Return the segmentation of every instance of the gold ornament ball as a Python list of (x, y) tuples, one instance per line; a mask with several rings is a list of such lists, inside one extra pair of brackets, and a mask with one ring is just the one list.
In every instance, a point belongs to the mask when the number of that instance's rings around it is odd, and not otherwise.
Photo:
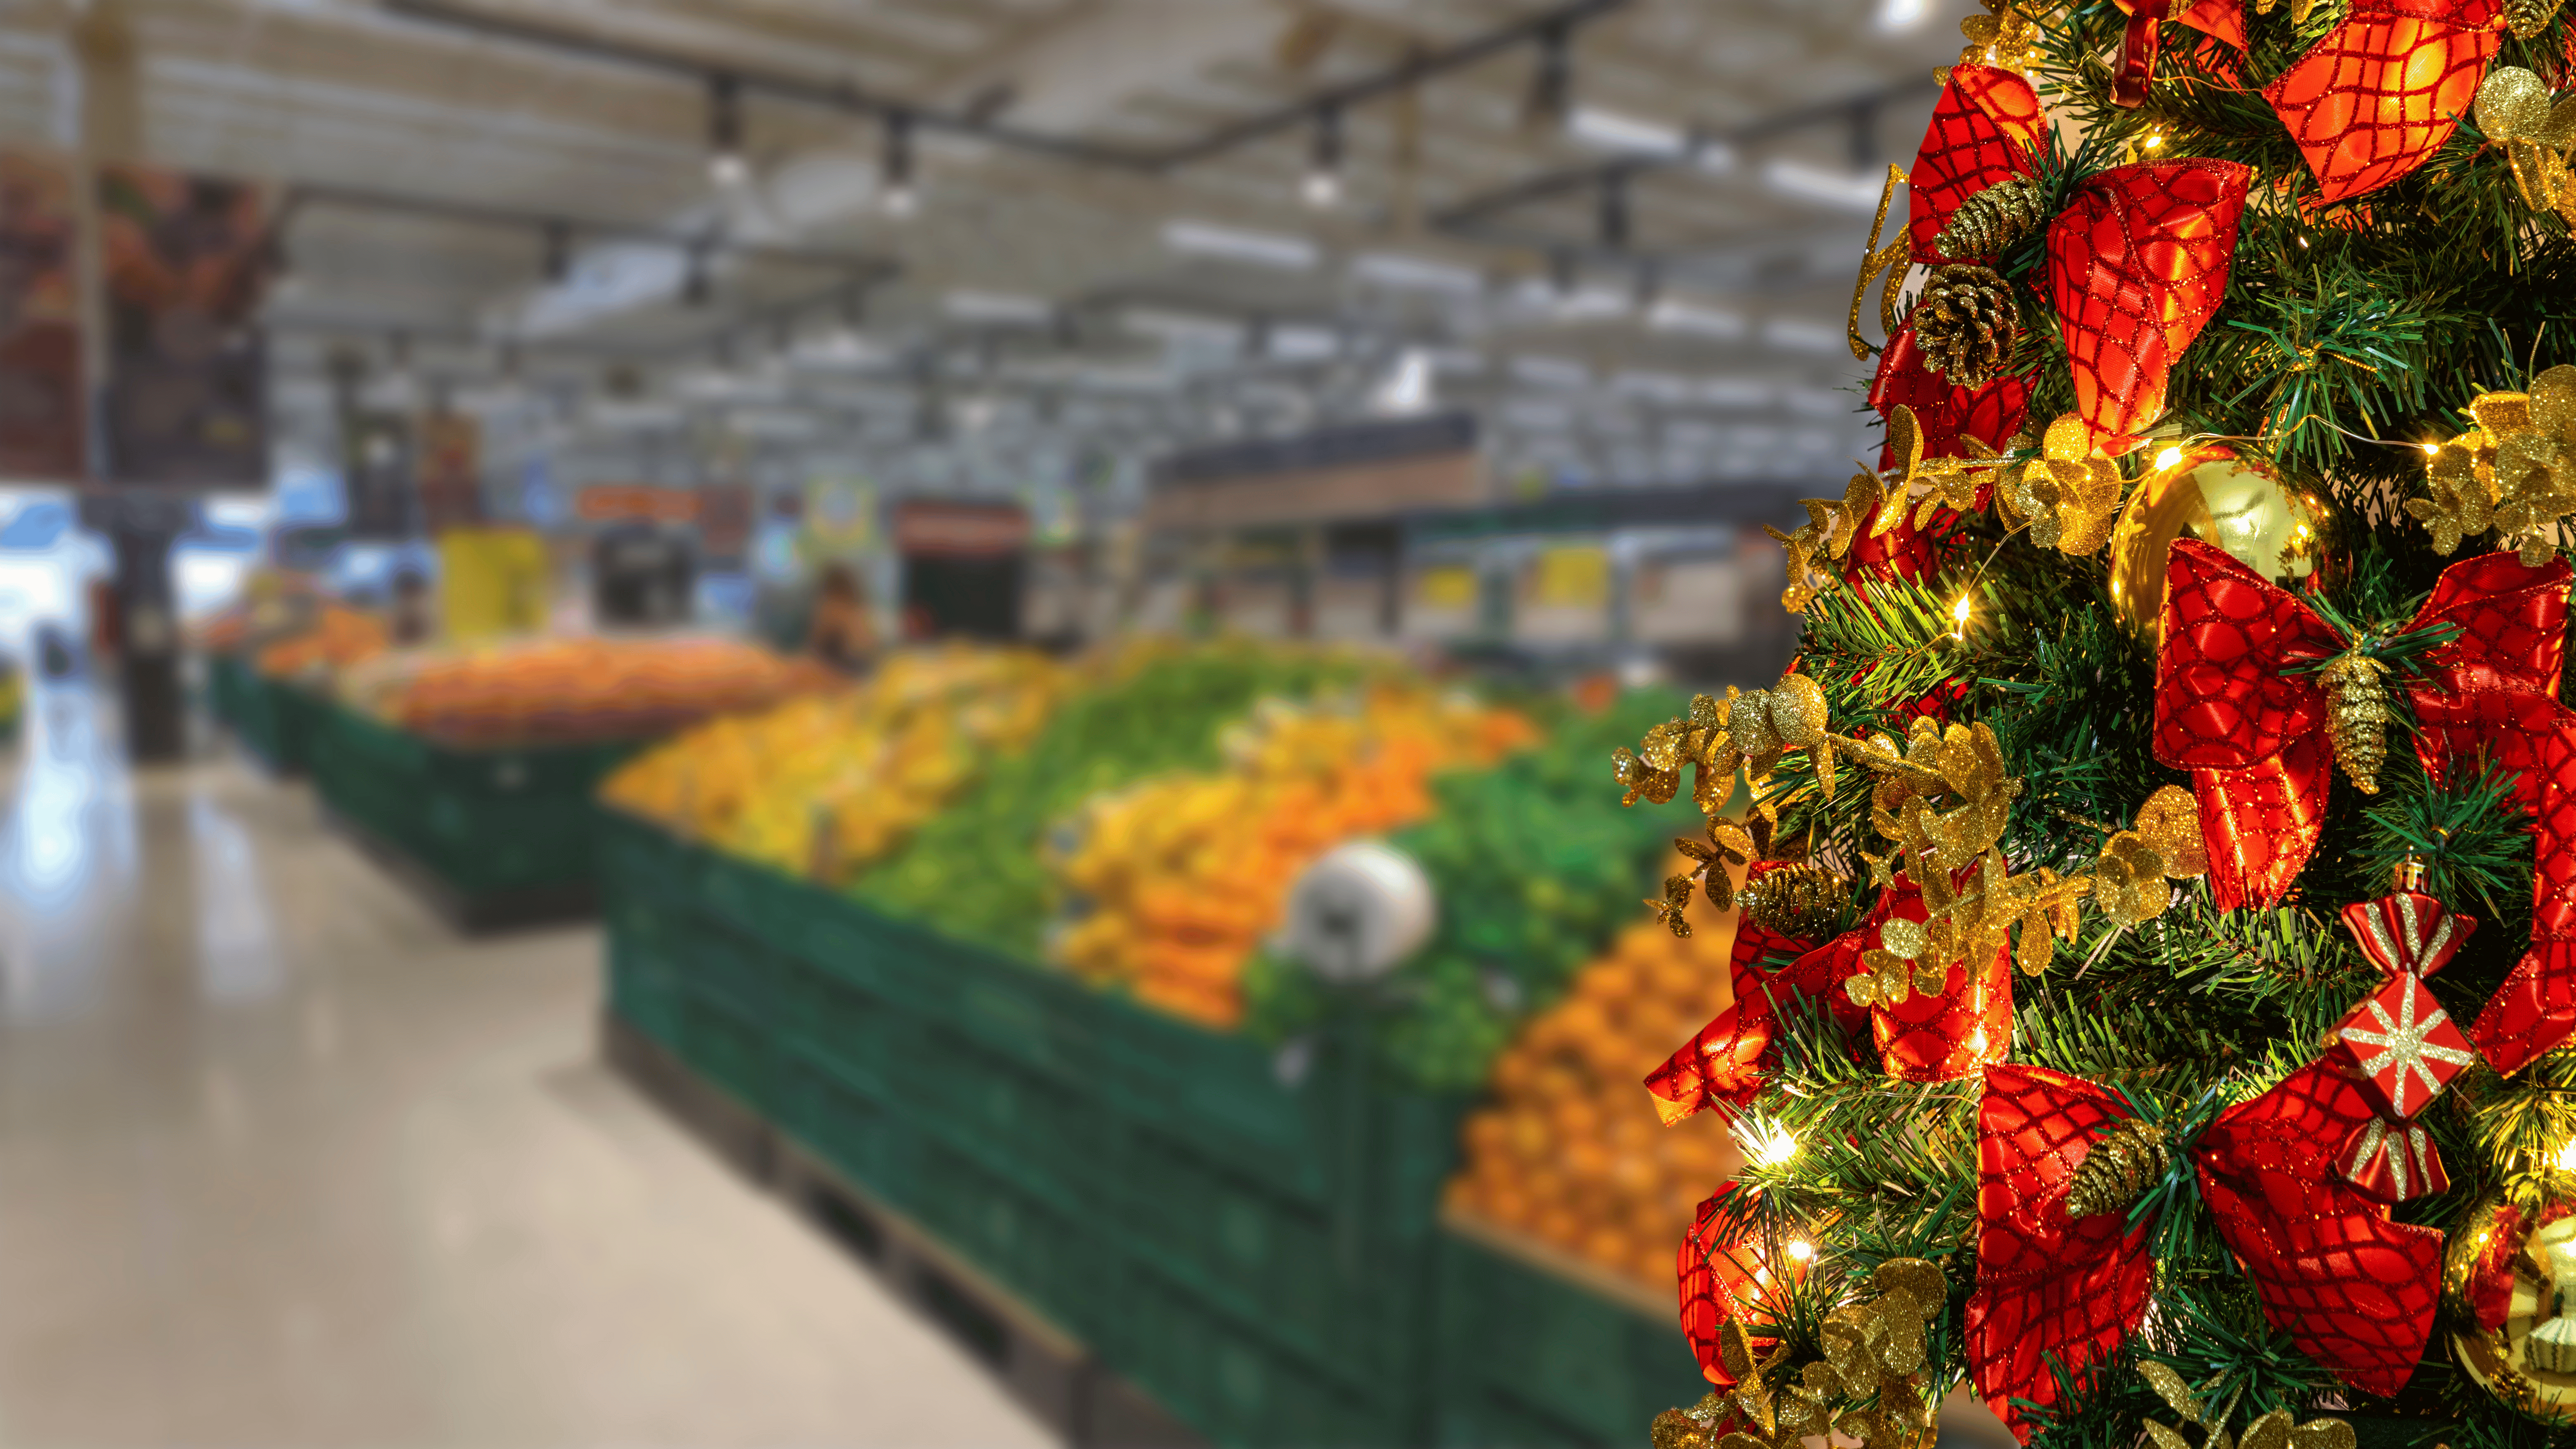
[[(2545, 1425), (2576, 1425), (2576, 1194), (2561, 1193), (2537, 1215), (2511, 1210), (2501, 1195), (2482, 1201), (2450, 1235), (2444, 1262), (2444, 1289), (2455, 1357), (2473, 1381), (2510, 1408)], [(2490, 1331), (2479, 1324), (2473, 1306), (2480, 1287), (2499, 1277), (2510, 1278), (2510, 1302), (2502, 1326)]]
[(2328, 563), (2334, 514), (2324, 500), (2286, 486), (2268, 466), (2221, 447), (2185, 448), (2161, 443), (2153, 466), (2123, 508), (2109, 542), (2109, 596), (2115, 613), (2132, 633), (2153, 648), (2160, 643), (2169, 549), (2176, 538), (2189, 536), (2219, 548), (2273, 582), (2289, 585), (2303, 583)]

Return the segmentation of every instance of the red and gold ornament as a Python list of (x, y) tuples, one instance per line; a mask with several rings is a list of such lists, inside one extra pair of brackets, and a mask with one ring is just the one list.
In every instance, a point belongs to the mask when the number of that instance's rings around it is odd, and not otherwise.
[(2359, 1084), (2381, 1112), (2401, 1121), (2414, 1116), (2478, 1058), (2470, 1044), (2414, 972), (2398, 972), (2362, 1000), (2334, 1029), (2334, 1048), (2350, 1066)]
[[(2319, 1061), (2299, 1070), (2264, 1094), (2221, 1111), (2194, 1141), (2166, 1148), (2187, 1158), (2223, 1241), (2253, 1283), (2267, 1320), (2343, 1382), (2370, 1394), (2393, 1395), (2410, 1377), (2429, 1336), (2440, 1289), (2441, 1234), (2433, 1228), (2392, 1223), (2386, 1209), (2344, 1180), (2334, 1149), (2375, 1115), (2355, 1084)], [(1981, 1106), (1978, 1281), (1965, 1309), (1966, 1355), (1977, 1391), (2026, 1444), (2029, 1432), (2016, 1400), (2050, 1407), (2058, 1398), (2058, 1368), (2077, 1378), (2112, 1356), (2139, 1327), (2153, 1286), (2152, 1215), (2131, 1226), (2125, 1201), (2076, 1217), (2068, 1204), (2087, 1159), (2118, 1135), (2141, 1130), (2128, 1101), (2069, 1074), (2033, 1066), (1989, 1067)]]

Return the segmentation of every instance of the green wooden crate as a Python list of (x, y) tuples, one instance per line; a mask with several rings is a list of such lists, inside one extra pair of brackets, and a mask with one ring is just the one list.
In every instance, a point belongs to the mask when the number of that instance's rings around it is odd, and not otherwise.
[(1643, 1444), (1652, 1418), (1666, 1408), (1688, 1407), (1709, 1390), (1669, 1303), (1578, 1263), (1549, 1263), (1547, 1250), (1518, 1247), (1496, 1234), (1462, 1222), (1439, 1236), (1440, 1303), (1438, 1443), (1448, 1449), (1574, 1449), (1578, 1446)]
[(436, 743), (345, 707), (326, 707), (312, 735), (311, 764), (316, 790), (333, 811), (422, 870), (465, 906), (508, 901), (575, 897), (593, 885), (601, 814), (590, 798), (600, 779), (640, 745), (633, 743), (504, 749), (467, 749)]

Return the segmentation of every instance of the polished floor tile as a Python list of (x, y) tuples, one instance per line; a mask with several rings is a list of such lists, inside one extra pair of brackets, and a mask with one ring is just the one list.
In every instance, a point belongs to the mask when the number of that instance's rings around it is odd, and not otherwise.
[(575, 927), (466, 942), (319, 822), (307, 787), (271, 782), (229, 756), (139, 773), (118, 764), (111, 717), (68, 687), (39, 695), (0, 805), (0, 1445), (1047, 1445), (1051, 1438), (962, 1353), (770, 1198), (737, 1179), (596, 1062), (599, 934)]

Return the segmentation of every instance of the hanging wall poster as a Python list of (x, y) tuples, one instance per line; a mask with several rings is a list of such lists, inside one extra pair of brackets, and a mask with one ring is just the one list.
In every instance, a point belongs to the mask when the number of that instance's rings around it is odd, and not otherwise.
[(251, 184), (132, 164), (113, 164), (98, 170), (99, 223), (105, 284), (109, 376), (104, 420), (108, 470), (116, 482), (200, 488), (263, 488), (268, 482), (264, 345), (257, 318), (268, 249), (266, 210), (261, 192)]
[(71, 172), (53, 159), (0, 150), (0, 477), (16, 481), (77, 481), (86, 475), (87, 410), (75, 272), (76, 209)]
[(481, 429), (474, 417), (448, 412), (430, 412), (419, 419), (417, 477), (423, 525), (432, 535), (483, 521)]

